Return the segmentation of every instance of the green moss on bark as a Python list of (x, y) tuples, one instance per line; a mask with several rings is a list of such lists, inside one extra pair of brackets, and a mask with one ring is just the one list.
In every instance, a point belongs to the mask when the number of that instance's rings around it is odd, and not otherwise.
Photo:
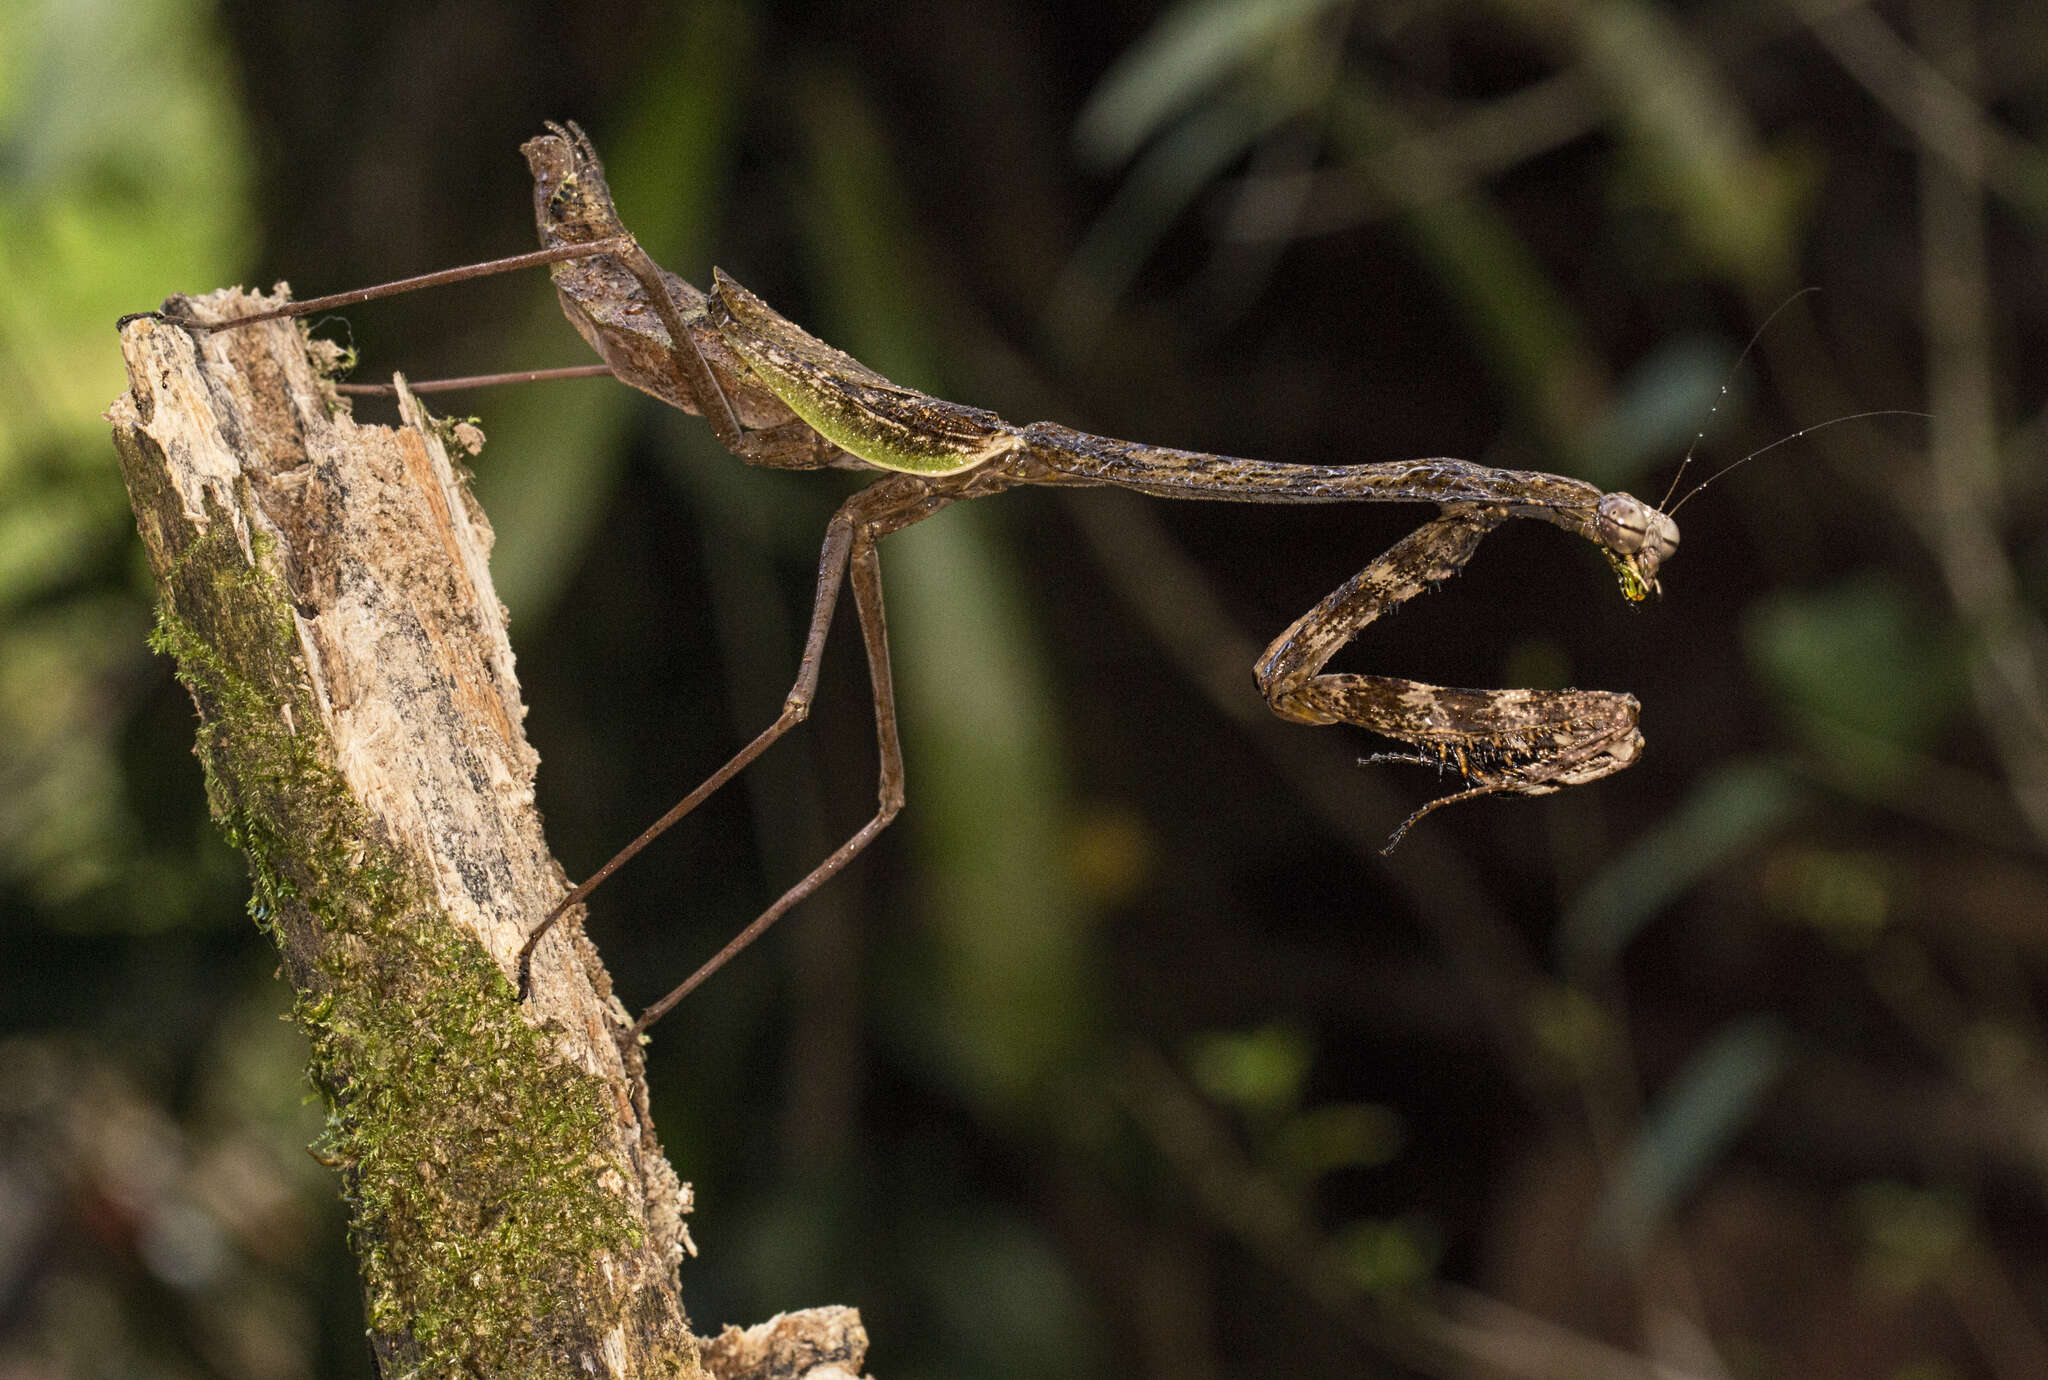
[(289, 595), (262, 549), (251, 566), (220, 513), (168, 571), (153, 645), (171, 655), (200, 709), (199, 755), (215, 817), (252, 865), (254, 918), (276, 938), (298, 995), (294, 1014), (312, 1042), (311, 1076), (330, 1109), (320, 1157), (341, 1167), (374, 1338), (406, 1374), (556, 1375), (571, 1345), (609, 1332), (628, 1304), (623, 1283), (585, 1277), (600, 1255), (638, 1246), (641, 1232), (621, 1189), (625, 1169), (606, 1152), (606, 1085), (556, 1058), (545, 1036), (522, 1019), (514, 989), (481, 945), (437, 909), (409, 859), (382, 837), (340, 777), (304, 671)]

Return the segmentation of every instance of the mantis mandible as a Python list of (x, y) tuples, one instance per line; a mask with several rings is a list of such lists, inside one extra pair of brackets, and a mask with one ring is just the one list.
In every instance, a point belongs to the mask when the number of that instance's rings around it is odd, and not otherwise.
[(1353, 723), (1414, 749), (1367, 759), (1456, 767), (1465, 788), (1421, 806), (1394, 832), (1389, 851), (1413, 823), (1441, 806), (1492, 794), (1541, 795), (1601, 779), (1634, 764), (1643, 749), (1635, 697), (1609, 691), (1445, 688), (1393, 677), (1323, 671), (1331, 656), (1377, 618), (1462, 569), (1486, 534), (1512, 517), (1541, 519), (1594, 543), (1612, 564), (1626, 599), (1647, 599), (1680, 540), (1675, 522), (1653, 505), (1570, 478), (1440, 458), (1340, 466), (1281, 464), (1111, 440), (1047, 422), (1021, 425), (896, 384), (793, 324), (716, 268), (708, 294), (657, 267), (621, 223), (592, 144), (575, 125), (554, 126), (521, 148), (532, 170), (542, 251), (308, 301), (225, 325), (317, 311), (447, 282), (549, 262), (564, 311), (604, 365), (444, 382), (442, 386), (603, 372), (707, 421), (723, 447), (750, 464), (791, 469), (841, 468), (881, 472), (882, 477), (846, 500), (826, 527), (811, 617), (796, 678), (775, 721), (532, 926), (519, 957), (522, 990), (534, 950), (565, 912), (808, 716), (841, 585), (850, 584), (868, 662), (880, 762), (876, 813), (680, 985), (642, 1012), (628, 1034), (634, 1039), (858, 855), (904, 808), (905, 788), (877, 551), (878, 541), (955, 503), (1021, 485), (1115, 486), (1158, 497), (1253, 503), (1427, 502), (1441, 512), (1364, 567), (1276, 637), (1252, 669), (1259, 690), (1279, 717), (1308, 725)]

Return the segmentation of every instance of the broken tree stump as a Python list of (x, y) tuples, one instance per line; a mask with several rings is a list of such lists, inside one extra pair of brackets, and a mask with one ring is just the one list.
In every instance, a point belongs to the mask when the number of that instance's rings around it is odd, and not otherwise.
[[(363, 1279), (371, 1340), (385, 1375), (702, 1376), (676, 1286), (691, 1198), (664, 1158), (649, 1120), (639, 1057), (600, 960), (576, 924), (559, 925), (536, 950), (531, 1000), (520, 1001), (512, 966), (525, 933), (567, 890), (532, 803), (535, 768), (503, 616), (486, 565), (492, 534), (446, 451), (451, 439), (406, 395), (399, 429), (355, 424), (321, 377), (298, 325), (277, 321), (213, 333), (139, 316), (121, 329), (131, 388), (107, 414), (160, 597), (156, 645), (173, 656), (200, 712), (199, 752), (214, 814), (252, 866), (254, 917), (277, 941), (330, 1121), (319, 1154), (339, 1169)], [(247, 315), (273, 302), (228, 290), (183, 305), (202, 321)]]

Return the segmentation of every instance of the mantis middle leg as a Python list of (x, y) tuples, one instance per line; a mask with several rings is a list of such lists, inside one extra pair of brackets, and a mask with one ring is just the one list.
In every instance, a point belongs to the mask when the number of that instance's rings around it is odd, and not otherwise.
[(774, 742), (808, 717), (819, 679), (822, 655), (843, 581), (850, 583), (866, 652), (874, 705), (879, 762), (878, 806), (874, 815), (688, 978), (640, 1014), (629, 1034), (635, 1038), (844, 867), (894, 820), (905, 802), (904, 778), (876, 543), (882, 536), (922, 519), (954, 500), (924, 480), (905, 475), (879, 481), (845, 501), (828, 526), (821, 553), (811, 620), (795, 681), (776, 720), (682, 800), (566, 896), (530, 933), (519, 957), (523, 987), (534, 948), (560, 916), (762, 754)]

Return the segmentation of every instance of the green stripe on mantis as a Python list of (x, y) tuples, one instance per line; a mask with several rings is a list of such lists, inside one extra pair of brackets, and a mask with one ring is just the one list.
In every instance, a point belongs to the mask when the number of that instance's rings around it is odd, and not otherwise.
[(716, 268), (709, 315), (726, 343), (744, 360), (757, 379), (822, 436), (859, 459), (881, 469), (927, 475), (944, 475), (968, 470), (1020, 447), (1021, 434), (993, 413), (940, 399), (892, 382), (797, 326)]

